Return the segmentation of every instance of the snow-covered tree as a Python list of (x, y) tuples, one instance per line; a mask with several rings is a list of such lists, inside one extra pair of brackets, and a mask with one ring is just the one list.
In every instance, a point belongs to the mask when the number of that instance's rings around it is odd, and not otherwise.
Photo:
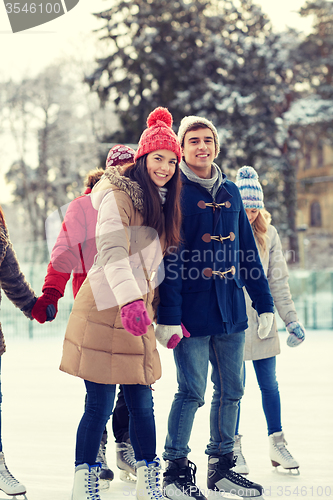
[(73, 71), (68, 71), (67, 62), (61, 62), (47, 68), (36, 77), (18, 82), (7, 82), (4, 104), (4, 117), (8, 132), (14, 140), (17, 158), (10, 167), (6, 175), (8, 181), (14, 185), (14, 200), (25, 207), (26, 222), (30, 225), (31, 235), (34, 240), (45, 239), (45, 221), (49, 214), (83, 192), (83, 179), (87, 172), (98, 165), (100, 152), (99, 142), (106, 133), (105, 127), (107, 123), (112, 127), (111, 121), (116, 121), (110, 106), (102, 112), (109, 115), (109, 119), (101, 119), (98, 98), (93, 99), (87, 85), (83, 83), (83, 75), (79, 79)]

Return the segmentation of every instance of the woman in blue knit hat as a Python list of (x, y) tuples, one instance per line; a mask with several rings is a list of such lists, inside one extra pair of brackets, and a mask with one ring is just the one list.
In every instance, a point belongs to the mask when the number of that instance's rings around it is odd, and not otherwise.
[[(295, 347), (301, 344), (306, 336), (303, 326), (299, 323), (288, 283), (288, 271), (281, 244), (277, 231), (271, 224), (271, 214), (264, 208), (263, 191), (258, 179), (257, 173), (251, 166), (244, 166), (238, 170), (236, 180), (249, 221), (253, 231), (263, 266), (268, 279), (275, 306), (289, 333), (287, 340), (288, 346)], [(276, 373), (276, 355), (280, 353), (280, 346), (278, 332), (275, 317), (271, 331), (267, 337), (260, 339), (257, 332), (259, 327), (257, 314), (246, 291), (244, 289), (249, 326), (245, 333), (245, 343), (244, 360), (252, 360), (262, 397), (262, 404), (267, 424), (269, 440), (269, 454), (273, 467), (281, 466), (285, 469), (298, 473), (299, 464), (286, 448), (286, 442), (282, 430), (280, 397)], [(239, 432), (239, 409), (235, 435), (235, 442), (234, 453), (237, 458), (235, 472), (242, 474), (249, 474), (249, 469), (241, 450), (241, 436)], [(244, 365), (244, 383), (245, 381), (245, 363)]]

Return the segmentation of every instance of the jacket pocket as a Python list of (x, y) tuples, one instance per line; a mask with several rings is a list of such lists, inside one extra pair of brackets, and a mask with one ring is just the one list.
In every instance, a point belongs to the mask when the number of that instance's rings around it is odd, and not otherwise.
[(244, 293), (241, 282), (236, 279), (233, 279), (234, 287), (232, 295), (232, 320), (233, 324), (243, 323), (247, 320), (246, 307)]

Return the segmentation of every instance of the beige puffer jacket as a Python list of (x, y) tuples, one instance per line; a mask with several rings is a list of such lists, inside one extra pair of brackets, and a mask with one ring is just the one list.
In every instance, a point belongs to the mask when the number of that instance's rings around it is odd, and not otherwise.
[[(283, 253), (281, 242), (278, 234), (274, 226), (269, 225), (268, 232), (267, 250), (265, 254), (260, 253), (262, 264), (268, 280), (272, 296), (274, 300), (274, 304), (282, 320), (287, 324), (293, 321), (297, 321), (297, 315), (288, 284), (288, 268)], [(272, 329), (268, 336), (262, 340), (257, 336), (259, 325), (257, 312), (252, 306), (252, 301), (244, 288), (249, 327), (245, 332), (245, 345), (244, 360), (255, 360), (262, 359), (274, 356), (280, 353), (280, 346), (278, 332), (275, 317), (273, 324)]]
[(92, 193), (92, 202), (98, 213), (96, 232), (97, 253), (94, 263), (76, 297), (68, 323), (63, 348), (63, 353), (60, 369), (68, 373), (96, 383), (111, 384), (138, 384), (149, 385), (155, 382), (161, 375), (161, 367), (155, 339), (154, 328), (150, 325), (145, 335), (137, 337), (126, 331), (121, 324), (120, 307), (137, 299), (144, 299), (150, 319), (154, 319), (152, 304), (157, 283), (157, 269), (163, 257), (161, 248), (165, 241), (158, 238), (156, 231), (142, 226), (142, 191), (138, 184), (123, 176), (115, 169), (108, 169), (103, 177), (94, 187)]

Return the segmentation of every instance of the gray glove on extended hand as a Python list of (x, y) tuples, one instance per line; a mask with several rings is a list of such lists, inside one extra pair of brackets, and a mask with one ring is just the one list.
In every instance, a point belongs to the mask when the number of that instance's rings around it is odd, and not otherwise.
[(289, 335), (287, 339), (287, 345), (290, 347), (295, 347), (301, 344), (305, 339), (305, 330), (302, 324), (297, 321), (296, 321), (289, 323), (286, 327), (286, 328), (289, 333)]

